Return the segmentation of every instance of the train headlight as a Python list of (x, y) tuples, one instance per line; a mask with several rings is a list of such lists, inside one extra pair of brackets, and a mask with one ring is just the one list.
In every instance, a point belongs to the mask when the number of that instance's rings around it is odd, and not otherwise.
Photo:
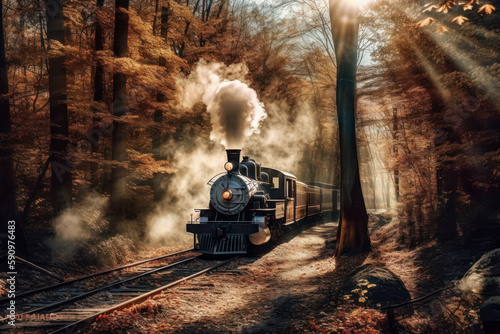
[(231, 190), (227, 189), (222, 192), (221, 196), (224, 201), (230, 201), (232, 199), (233, 195)]
[(226, 162), (226, 164), (224, 166), (225, 170), (229, 172), (229, 171), (233, 170), (234, 166), (235, 165), (231, 162)]

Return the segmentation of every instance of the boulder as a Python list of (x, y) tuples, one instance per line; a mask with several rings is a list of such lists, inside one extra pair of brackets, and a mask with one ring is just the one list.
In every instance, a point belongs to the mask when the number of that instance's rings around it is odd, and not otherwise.
[(500, 248), (496, 249), (486, 253), (470, 268), (458, 283), (457, 286), (462, 292), (483, 295), (500, 295)]
[(411, 297), (403, 282), (392, 272), (386, 268), (379, 267), (372, 264), (367, 264), (357, 268), (347, 276), (341, 288), (337, 294), (337, 303), (342, 304), (351, 301), (357, 305), (366, 306), (374, 308), (380, 308), (388, 305), (392, 305), (402, 303), (411, 300)]

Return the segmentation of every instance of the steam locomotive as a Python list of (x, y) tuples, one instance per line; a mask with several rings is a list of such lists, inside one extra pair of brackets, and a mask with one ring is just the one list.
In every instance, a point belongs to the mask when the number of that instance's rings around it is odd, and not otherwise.
[(277, 238), (288, 228), (306, 218), (320, 215), (329, 212), (335, 213), (338, 209), (339, 191), (329, 184), (314, 182), (305, 183), (298, 181), (294, 175), (274, 169), (263, 167), (248, 156), (244, 156), (240, 163), (240, 149), (229, 149), (227, 153), (227, 161), (224, 166), (226, 171), (213, 177), (207, 184), (211, 186), (209, 209), (199, 209), (200, 217), (195, 221), (191, 220), (187, 225), (187, 232), (194, 233), (194, 244), (197, 251), (206, 254), (216, 255), (235, 254), (246, 254), (250, 244), (259, 246)]

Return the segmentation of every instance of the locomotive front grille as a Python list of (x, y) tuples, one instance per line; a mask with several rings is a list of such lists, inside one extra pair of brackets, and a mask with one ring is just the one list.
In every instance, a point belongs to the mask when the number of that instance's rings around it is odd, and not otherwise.
[(198, 234), (198, 241), (197, 250), (202, 253), (223, 255), (226, 254), (246, 254), (246, 236), (241, 234), (228, 234), (223, 238), (213, 238), (212, 234), (202, 233), (204, 234)]

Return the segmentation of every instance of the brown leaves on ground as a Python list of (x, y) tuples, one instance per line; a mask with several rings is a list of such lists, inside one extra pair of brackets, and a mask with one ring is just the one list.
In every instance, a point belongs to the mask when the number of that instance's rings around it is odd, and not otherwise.
[(133, 329), (136, 330), (141, 327), (138, 320), (145, 317), (152, 317), (162, 310), (162, 304), (150, 299), (140, 304), (134, 305), (121, 311), (115, 311), (111, 314), (104, 314), (97, 317), (95, 322), (92, 324), (89, 332), (94, 333), (107, 333), (111, 332), (116, 333), (127, 333)]
[(335, 332), (345, 334), (353, 334), (364, 333), (373, 334), (383, 332), (388, 329), (387, 319), (385, 315), (377, 310), (365, 308), (339, 308), (336, 314), (340, 323)]

